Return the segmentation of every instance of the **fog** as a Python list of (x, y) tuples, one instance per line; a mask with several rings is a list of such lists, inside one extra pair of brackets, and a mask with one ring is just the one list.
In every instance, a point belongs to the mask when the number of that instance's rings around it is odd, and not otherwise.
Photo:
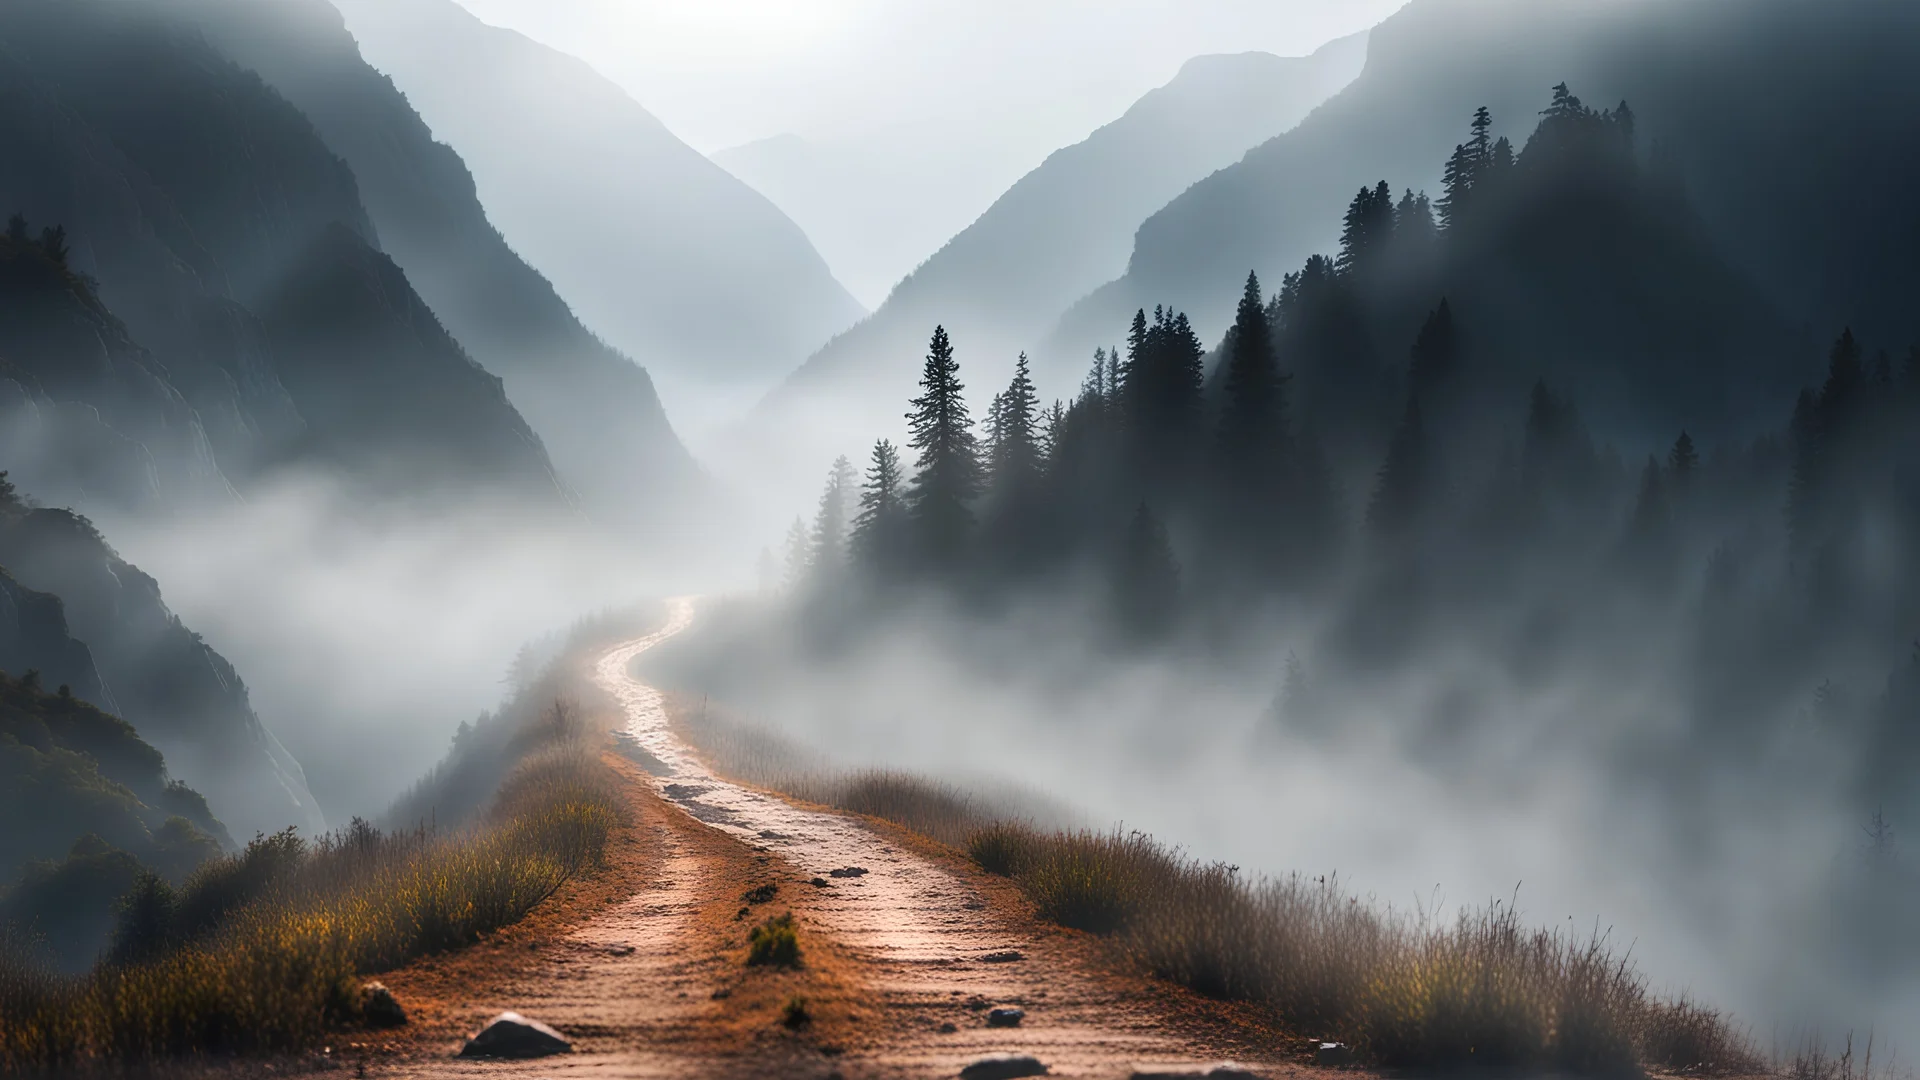
[[(148, 182), (175, 154), (129, 103), (156, 91), (132, 65), (0, 62), (73, 137), (20, 160), (82, 163), (9, 187), (49, 231), (0, 246), (45, 310), (0, 319), (7, 461), (28, 495), (90, 516), (86, 568), (117, 576), (103, 542), (154, 578), (180, 622), (234, 665), (261, 720), (297, 759), (329, 825), (386, 810), (563, 630), (588, 614), (701, 595), (695, 630), (646, 659), (646, 672), (844, 767), (904, 768), (980, 791), (1033, 791), (1093, 825), (1140, 830), (1257, 875), (1328, 874), (1396, 909), (1440, 914), (1514, 896), (1533, 924), (1602, 929), (1664, 990), (1737, 1011), (1765, 1047), (1867, 1029), (1904, 1052), (1920, 1037), (1920, 940), (1906, 911), (1920, 879), (1919, 825), (1920, 363), (1911, 308), (1915, 116), (1905, 67), (1880, 61), (1920, 40), (1913, 9), (1859, 0), (1830, 24), (1809, 0), (1671, 4), (1424, 0), (1335, 66), (1257, 132), (1224, 122), (1189, 159), (1166, 152), (1192, 101), (1214, 109), (1257, 79), (1175, 102), (979, 235), (1033, 242), (924, 263), (1021, 177), (1208, 53), (1303, 54), (1392, 14), (1400, 2), (940, 4), (462, 0), (464, 8), (593, 66), (460, 23), (549, 96), (527, 96), (399, 16), (443, 19), (446, 5), (354, 2), (369, 67), (328, 5), (286, 4), (332, 21), (325, 65), (297, 20), (227, 27), (264, 84), (193, 35), (74, 25), (173, 58), (154, 79), (248, 106), (205, 120), (209, 143), (251, 147), (255, 109), (285, 158), (231, 157), (266, 225), (236, 226), (198, 168)], [(924, 264), (923, 290), (807, 391), (748, 408), (831, 334)], [(1108, 198), (1091, 269), (1045, 258), (1093, 189)], [(1645, 41), (1714, 42), (1711, 71), (1748, 73), (1722, 97), (1690, 106), (1696, 49), (1643, 50)], [(992, 293), (1013, 260), (1059, 272), (1020, 291), (1019, 319)], [(655, 126), (642, 108), (780, 206), (808, 236)], [(1192, 163), (1117, 197), (1130, 155)], [(337, 170), (320, 195), (278, 185), (309, 160)], [(681, 211), (720, 190), (710, 221), (765, 229), (702, 232)], [(141, 207), (62, 200), (139, 185)], [(515, 101), (483, 103), (462, 80), (479, 73)], [(607, 152), (608, 131), (657, 136)], [(49, 15), (45, 40), (83, 40)], [(1881, 80), (1832, 78), (1855, 60)], [(222, 2), (169, 0), (204, 18)]]
[[(1317, 627), (1281, 621), (1250, 630), (1228, 656), (1190, 641), (1154, 658), (1101, 656), (1071, 595), (987, 619), (934, 602), (910, 606), (839, 642), (817, 615), (769, 616), (762, 602), (705, 602), (706, 627), (643, 666), (659, 679), (711, 695), (712, 706), (822, 752), (837, 767), (903, 768), (982, 792), (1004, 783), (1045, 792), (1094, 826), (1144, 830), (1201, 859), (1231, 863), (1254, 875), (1337, 874), (1347, 888), (1399, 909), (1439, 914), (1515, 896), (1530, 923), (1606, 931), (1661, 990), (1736, 1011), (1764, 1047), (1787, 1052), (1810, 1033), (1876, 1032), (1881, 1051), (1909, 1048), (1920, 1031), (1920, 986), (1901, 964), (1867, 975), (1857, 926), (1845, 925), (1874, 857), (1860, 804), (1845, 794), (1845, 757), (1802, 720), (1758, 759), (1673, 778), (1659, 765), (1682, 723), (1673, 704), (1681, 689), (1596, 657), (1542, 686), (1519, 683), (1478, 643), (1462, 641), (1391, 674), (1342, 673), (1331, 662), (1314, 670), (1330, 689), (1310, 720), (1281, 706), (1285, 656), (1311, 649)], [(1896, 949), (1897, 934), (1868, 947)], [(1648, 644), (1619, 641), (1629, 655)]]
[(457, 726), (500, 704), (518, 650), (592, 614), (626, 607), (676, 591), (742, 581), (748, 564), (714, 565), (696, 545), (670, 546), (601, 528), (580, 515), (541, 513), (513, 500), (476, 501), (455, 507), (370, 503), (362, 493), (320, 476), (280, 481), (243, 501), (161, 521), (102, 514), (98, 521), (124, 556), (163, 582), (172, 609), (242, 672), (263, 721), (298, 758), (329, 822), (379, 814), (442, 756)]

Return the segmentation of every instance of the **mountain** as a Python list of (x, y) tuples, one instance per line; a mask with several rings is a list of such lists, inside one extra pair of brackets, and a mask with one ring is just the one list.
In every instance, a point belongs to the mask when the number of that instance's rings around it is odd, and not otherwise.
[(1920, 134), (1920, 87), (1904, 76), (1906, 59), (1920, 43), (1920, 9), (1886, 0), (1631, 3), (1567, 0), (1525, 5), (1478, 0), (1416, 0), (1375, 30), (1365, 70), (1355, 82), (1298, 126), (1182, 194), (1141, 225), (1126, 273), (1069, 309), (1048, 341), (1047, 356), (1083, 356), (1112, 338), (1137, 306), (1166, 302), (1188, 311), (1205, 333), (1223, 330), (1249, 268), (1272, 282), (1316, 252), (1332, 251), (1354, 190), (1380, 181), (1439, 194), (1440, 164), (1467, 135), (1466, 120), (1481, 105), (1517, 137), (1555, 84), (1566, 82), (1591, 101), (1629, 102), (1640, 124), (1640, 147), (1685, 187), (1713, 246), (1807, 342), (1806, 361), (1817, 359), (1812, 344), (1850, 323), (1874, 339), (1902, 345), (1920, 332), (1920, 315), (1899, 299), (1920, 289), (1920, 206), (1908, 194), (1920, 183), (1920, 161), (1908, 151)]
[(463, 476), (492, 485), (548, 490), (557, 484), (539, 439), (508, 400), (501, 381), (473, 361), (414, 292), (394, 262), (346, 228), (335, 225), (324, 232), (259, 307), (283, 380), (302, 415), (311, 419), (314, 434), (304, 448), (322, 459), (346, 464), (357, 476), (390, 472), (388, 487), (426, 490), (438, 478)]
[[(935, 324), (945, 325), (965, 358), (1009, 371), (1016, 353), (1035, 344), (1066, 305), (1123, 270), (1133, 231), (1142, 219), (1200, 178), (1239, 159), (1247, 149), (1292, 126), (1359, 72), (1367, 48), (1364, 35), (1335, 41), (1308, 58), (1282, 58), (1260, 53), (1196, 57), (1170, 83), (1148, 94), (1120, 117), (1079, 143), (1056, 152), (1002, 195), (985, 213), (901, 282), (874, 315), (816, 352), (763, 406), (763, 413), (787, 418), (817, 403), (844, 415), (872, 400), (871, 417), (894, 411), (920, 372), (919, 357)], [(1065, 390), (1069, 373), (1057, 366), (1041, 377)], [(1080, 360), (1076, 356), (1070, 376), (1077, 379)]]
[(865, 311), (835, 279), (804, 233), (766, 198), (688, 146), (617, 86), (580, 61), (511, 31), (484, 24), (453, 0), (338, 0), (366, 60), (393, 79), (436, 136), (456, 150), (472, 171), (485, 212), (516, 251), (550, 278), (584, 322), (629, 354), (644, 360), (684, 425), (689, 410), (715, 395), (742, 407)]
[[(14, 587), (0, 586), (0, 611), (12, 610), (12, 645), (0, 649), (0, 667), (20, 671), (39, 666), (48, 685), (68, 684), (76, 697), (119, 716), (170, 761), (172, 775), (205, 794), (221, 820), (246, 834), (298, 825), (309, 837), (324, 832), (325, 823), (298, 764), (252, 710), (246, 687), (231, 665), (177, 618), (164, 602), (156, 581), (120, 558), (86, 519), (65, 510), (35, 509), (12, 503), (0, 507), (0, 561)], [(0, 617), (0, 646), (10, 629)]]
[[(382, 472), (456, 484), (530, 482), (534, 497), (561, 503), (544, 450), (509, 409), (457, 411), (451, 405), (499, 398), (498, 381), (470, 363), (446, 364), (412, 349), (386, 350), (376, 365), (363, 356), (322, 355), (266, 325), (260, 315), (339, 298), (293, 297), (290, 289), (329, 281), (310, 272), (326, 237), (346, 234), (367, 249), (379, 243), (351, 172), (294, 106), (154, 4), (24, 0), (0, 8), (0, 77), (14, 92), (0, 111), (0, 132), (14, 151), (0, 157), (0, 205), (22, 212), (4, 238), (8, 316), (0, 321), (0, 399), (10, 403), (19, 477), (45, 499), (180, 509), (205, 495), (228, 499), (278, 466), (308, 464), (316, 448), (351, 445)], [(367, 414), (306, 415), (283, 375), (322, 370), (333, 395)], [(372, 421), (399, 384), (411, 384), (434, 407)], [(387, 277), (380, 302), (417, 320), (419, 306), (405, 280)], [(475, 442), (512, 447), (513, 464), (503, 473), (481, 469), (499, 461), (465, 452)], [(416, 452), (443, 439), (426, 474), (410, 467)]]
[[(170, 778), (163, 756), (122, 721), (61, 688), (47, 690), (43, 672), (24, 671), (14, 676), (0, 670), (0, 809), (10, 826), (0, 837), (0, 924), (42, 939), (58, 969), (84, 971), (106, 941), (119, 902), (146, 866), (176, 881), (233, 840), (198, 793)], [(6, 601), (19, 587), (0, 570), (0, 635), (6, 631)], [(49, 643), (61, 636), (57, 628), (46, 627)]]
[(586, 330), (548, 280), (519, 257), (488, 219), (470, 172), (455, 150), (438, 141), (395, 84), (365, 62), (340, 13), (323, 0), (154, 0), (154, 5), (202, 32), (221, 52), (253, 71), (309, 119), (326, 146), (349, 166), (378, 237), (378, 249), (392, 258), (443, 325), (483, 368), (503, 378), (507, 397), (540, 436), (559, 471), (594, 513), (616, 517), (666, 513), (676, 501), (698, 496), (701, 473), (675, 436), (646, 371)]

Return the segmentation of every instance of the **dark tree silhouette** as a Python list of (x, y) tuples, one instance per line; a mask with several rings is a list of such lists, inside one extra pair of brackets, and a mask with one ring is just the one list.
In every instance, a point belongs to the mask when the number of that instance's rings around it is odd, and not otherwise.
[(1284, 482), (1289, 433), (1286, 412), (1286, 380), (1278, 368), (1257, 276), (1250, 273), (1238, 308), (1226, 359), (1214, 478), (1219, 487), (1223, 520), (1255, 557), (1270, 556)]
[(906, 493), (907, 510), (914, 527), (915, 556), (927, 567), (949, 570), (958, 566), (964, 556), (974, 520), (971, 504), (979, 492), (981, 480), (977, 441), (965, 401), (957, 363), (945, 327), (937, 327), (932, 337), (921, 380), (922, 395), (912, 400), (907, 418), (911, 434), (909, 445), (918, 452), (915, 475)]
[(848, 558), (849, 504), (856, 495), (856, 474), (848, 459), (843, 456), (835, 459), (820, 500), (811, 534), (811, 570), (816, 580), (829, 585), (837, 581), (844, 571)]
[(874, 446), (859, 499), (859, 507), (850, 544), (855, 561), (875, 577), (886, 579), (899, 573), (904, 559), (907, 523), (904, 496), (904, 480), (897, 450), (889, 440), (881, 439)]
[(1375, 188), (1362, 188), (1350, 204), (1345, 216), (1336, 268), (1341, 275), (1355, 275), (1369, 273), (1378, 265), (1390, 245), (1395, 229), (1395, 206), (1389, 185), (1382, 180)]

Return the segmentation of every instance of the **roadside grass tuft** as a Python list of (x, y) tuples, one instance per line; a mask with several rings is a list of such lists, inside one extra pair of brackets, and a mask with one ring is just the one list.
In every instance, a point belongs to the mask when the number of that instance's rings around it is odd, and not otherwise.
[(767, 966), (794, 968), (801, 966), (801, 956), (797, 930), (793, 915), (789, 912), (768, 918), (749, 931), (747, 965), (752, 966)]

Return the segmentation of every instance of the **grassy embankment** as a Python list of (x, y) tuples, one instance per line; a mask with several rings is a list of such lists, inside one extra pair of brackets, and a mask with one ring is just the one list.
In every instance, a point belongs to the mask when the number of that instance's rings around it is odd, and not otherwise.
[[(900, 773), (799, 770), (790, 763), (806, 758), (775, 738), (700, 710), (679, 710), (679, 726), (721, 772), (816, 803), (886, 820), (966, 852), (983, 869), (1015, 880), (1047, 921), (1096, 934), (1121, 956), (1160, 977), (1211, 997), (1256, 1003), (1299, 1036), (1347, 1042), (1367, 1061), (1380, 1066), (1527, 1068), (1590, 1074), (1653, 1071), (1748, 1075), (1775, 1070), (1727, 1016), (1694, 1002), (1660, 996), (1608, 935), (1530, 928), (1509, 901), (1461, 912), (1451, 921), (1397, 911), (1349, 894), (1332, 878), (1248, 879), (1229, 867), (1195, 861), (1141, 834), (1046, 829), (1004, 816), (961, 791)], [(1778, 1070), (1824, 1080), (1857, 1075), (1854, 1061), (1805, 1052)]]
[(415, 957), (462, 946), (525, 916), (574, 877), (603, 866), (606, 843), (625, 815), (615, 776), (600, 756), (607, 735), (559, 697), (579, 687), (567, 660), (624, 629), (603, 621), (578, 627), (562, 658), (481, 726), (395, 810), (399, 821), (430, 817), (437, 823), (384, 832), (363, 822), (311, 843), (289, 832), (257, 839), (242, 852), (205, 862), (178, 890), (147, 876), (125, 901), (111, 950), (89, 974), (68, 977), (47, 974), (21, 942), (0, 943), (0, 1073), (11, 1075), (146, 1065), (171, 1061), (296, 1052), (319, 1044), (329, 1032), (363, 1024), (362, 977), (394, 968)]

